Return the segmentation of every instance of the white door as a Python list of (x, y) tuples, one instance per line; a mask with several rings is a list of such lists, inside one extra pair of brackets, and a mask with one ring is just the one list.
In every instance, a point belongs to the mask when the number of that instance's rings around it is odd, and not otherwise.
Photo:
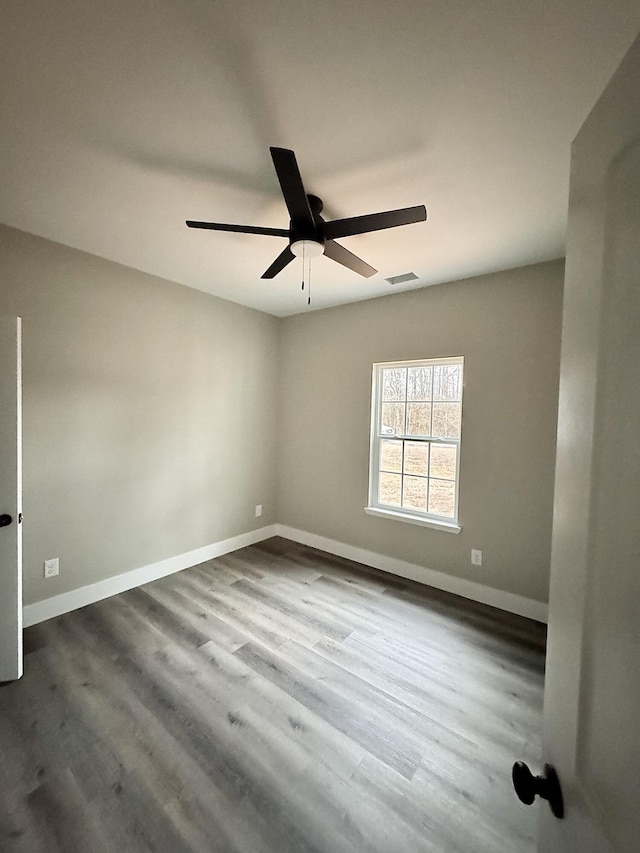
[(19, 318), (0, 319), (0, 682), (21, 678), (22, 672), (22, 597), (21, 474), (22, 451), (21, 444), (21, 322)]
[(640, 42), (638, 38), (578, 135), (573, 145), (563, 329), (550, 603), (548, 656), (544, 716), (544, 761), (555, 766), (564, 792), (565, 819), (555, 819), (546, 804), (539, 800), (539, 850), (545, 853), (628, 853), (640, 851)]

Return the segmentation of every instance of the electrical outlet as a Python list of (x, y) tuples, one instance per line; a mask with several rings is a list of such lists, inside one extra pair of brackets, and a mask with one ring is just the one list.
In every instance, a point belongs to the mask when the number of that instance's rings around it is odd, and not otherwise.
[(45, 579), (53, 577), (59, 575), (59, 558), (52, 558), (44, 561), (44, 577)]
[(482, 566), (482, 551), (475, 549), (471, 549), (471, 564), (478, 566)]
[(260, 517), (262, 514), (263, 508), (261, 504), (255, 506), (255, 517)]

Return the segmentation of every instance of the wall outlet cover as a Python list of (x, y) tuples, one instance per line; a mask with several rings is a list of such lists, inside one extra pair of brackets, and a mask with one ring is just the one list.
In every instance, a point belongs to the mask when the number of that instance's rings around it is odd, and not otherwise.
[(44, 577), (45, 579), (59, 575), (59, 558), (52, 558), (44, 561)]

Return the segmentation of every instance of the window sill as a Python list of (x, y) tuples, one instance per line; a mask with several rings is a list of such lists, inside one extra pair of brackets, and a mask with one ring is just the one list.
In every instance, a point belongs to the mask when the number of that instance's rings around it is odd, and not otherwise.
[(454, 534), (459, 534), (462, 528), (458, 525), (452, 522), (437, 521), (431, 519), (421, 518), (396, 511), (384, 509), (377, 507), (365, 506), (364, 511), (369, 515), (410, 523), (415, 525), (422, 526)]

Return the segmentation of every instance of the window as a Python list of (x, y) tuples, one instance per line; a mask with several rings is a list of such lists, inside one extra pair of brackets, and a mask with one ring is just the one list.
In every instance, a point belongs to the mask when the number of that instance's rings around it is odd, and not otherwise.
[(373, 366), (371, 445), (368, 513), (451, 530), (458, 533), (458, 497), (463, 377), (463, 357), (377, 364)]

